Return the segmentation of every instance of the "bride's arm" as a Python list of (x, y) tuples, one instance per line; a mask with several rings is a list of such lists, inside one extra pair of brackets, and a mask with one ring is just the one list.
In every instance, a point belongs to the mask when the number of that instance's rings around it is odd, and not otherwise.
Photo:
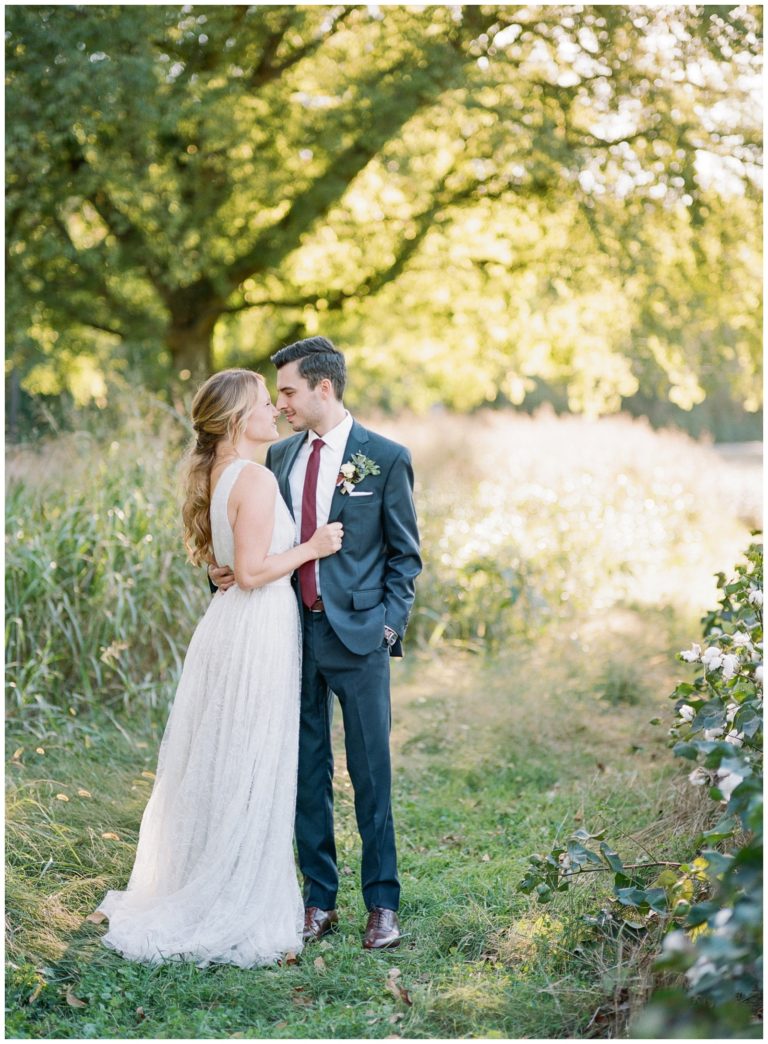
[(273, 475), (262, 468), (248, 467), (243, 469), (235, 484), (230, 497), (230, 514), (234, 510), (233, 526), (235, 550), (234, 578), (240, 589), (259, 588), (291, 573), (306, 562), (332, 554), (340, 548), (342, 531), (340, 523), (333, 523), (317, 530), (310, 540), (287, 551), (272, 555), (268, 554), (273, 532), (277, 489), (277, 483)]

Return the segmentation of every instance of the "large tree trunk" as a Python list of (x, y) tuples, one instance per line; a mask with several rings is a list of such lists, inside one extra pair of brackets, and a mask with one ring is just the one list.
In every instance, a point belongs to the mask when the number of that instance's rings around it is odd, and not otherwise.
[(168, 296), (167, 303), (171, 315), (166, 334), (166, 344), (171, 355), (173, 374), (183, 379), (207, 377), (212, 371), (212, 337), (215, 326), (222, 312), (224, 302), (221, 296), (211, 292), (211, 288), (204, 280), (194, 285), (178, 289)]

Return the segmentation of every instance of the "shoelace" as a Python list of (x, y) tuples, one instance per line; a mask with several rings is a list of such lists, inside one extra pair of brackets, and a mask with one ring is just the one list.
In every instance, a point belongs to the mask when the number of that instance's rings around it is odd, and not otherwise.
[(373, 912), (373, 919), (371, 927), (377, 929), (381, 927), (386, 915), (387, 911), (380, 909), (375, 909)]

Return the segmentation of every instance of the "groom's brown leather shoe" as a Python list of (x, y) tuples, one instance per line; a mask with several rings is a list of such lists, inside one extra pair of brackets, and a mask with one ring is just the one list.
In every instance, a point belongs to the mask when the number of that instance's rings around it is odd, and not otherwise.
[(375, 906), (370, 912), (367, 923), (363, 941), (363, 948), (370, 950), (375, 950), (399, 946), (400, 938), (400, 932), (398, 918), (395, 911)]
[(319, 939), (332, 930), (338, 924), (338, 915), (336, 910), (326, 911), (311, 905), (305, 909), (304, 927), (302, 937), (305, 943)]

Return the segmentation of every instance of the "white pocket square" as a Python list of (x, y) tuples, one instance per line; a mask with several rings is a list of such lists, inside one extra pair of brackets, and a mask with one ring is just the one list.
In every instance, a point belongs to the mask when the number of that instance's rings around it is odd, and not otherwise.
[(351, 497), (365, 497), (373, 495), (373, 491), (351, 491), (348, 495)]

